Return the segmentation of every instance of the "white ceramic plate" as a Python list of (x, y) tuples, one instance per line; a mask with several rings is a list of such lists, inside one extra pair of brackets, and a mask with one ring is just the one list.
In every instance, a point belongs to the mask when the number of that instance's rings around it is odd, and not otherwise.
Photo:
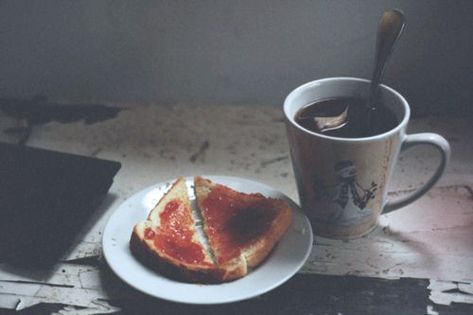
[[(110, 218), (105, 228), (103, 236), (103, 249), (106, 260), (114, 272), (124, 281), (133, 287), (152, 296), (177, 302), (197, 304), (214, 304), (232, 302), (247, 299), (267, 292), (282, 284), (294, 275), (303, 265), (311, 252), (313, 239), (311, 226), (307, 218), (295, 203), (283, 194), (265, 185), (251, 180), (233, 177), (217, 176), (203, 176), (215, 182), (226, 185), (236, 190), (247, 193), (259, 192), (268, 197), (287, 199), (294, 211), (294, 218), (291, 226), (264, 263), (243, 278), (231, 282), (220, 284), (192, 284), (175, 281), (162, 276), (158, 273), (146, 267), (132, 255), (129, 249), (129, 241), (133, 227), (136, 223), (145, 219), (148, 213), (175, 180), (154, 185), (133, 195), (116, 209)], [(193, 185), (193, 178), (189, 176), (186, 180), (191, 200), (195, 198), (191, 185)]]

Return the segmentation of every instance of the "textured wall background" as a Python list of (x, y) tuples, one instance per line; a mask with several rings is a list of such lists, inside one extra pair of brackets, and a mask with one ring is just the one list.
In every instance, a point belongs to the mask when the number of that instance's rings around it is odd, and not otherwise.
[(406, 13), (407, 26), (386, 74), (385, 82), (404, 94), (416, 112), (444, 112), (450, 109), (472, 112), (473, 94), (473, 21), (473, 1), (400, 1), (384, 0), (344, 1), (303, 0), (297, 1), (256, 0), (232, 1), (150, 1), (0, 1), (0, 97), (29, 97), (41, 93), (52, 99), (65, 99), (73, 101), (179, 103), (280, 104), (291, 89), (306, 81), (329, 76), (370, 77), (377, 21), (385, 9), (400, 8)]

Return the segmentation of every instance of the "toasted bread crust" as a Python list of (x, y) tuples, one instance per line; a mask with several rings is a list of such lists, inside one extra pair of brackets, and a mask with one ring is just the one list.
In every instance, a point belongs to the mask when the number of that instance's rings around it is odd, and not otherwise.
[(165, 204), (171, 199), (176, 197), (180, 199), (187, 204), (189, 203), (187, 190), (184, 177), (179, 177), (171, 186), (154, 207), (148, 214), (147, 220), (151, 221), (157, 224), (159, 223), (159, 215), (164, 209)]
[(183, 263), (164, 255), (149, 245), (135, 227), (130, 240), (130, 249), (137, 259), (141, 261), (145, 265), (150, 268), (169, 278), (178, 280), (183, 282), (198, 283), (220, 283), (225, 273), (214, 266), (206, 268), (204, 267), (198, 267)]
[[(135, 225), (132, 234), (130, 242), (130, 248), (137, 258), (143, 262), (169, 277), (188, 282), (219, 282), (222, 273), (217, 267), (211, 258), (210, 254), (201, 243), (195, 229), (195, 223), (192, 217), (191, 211), (191, 207), (184, 178), (180, 177), (176, 181), (150, 212), (146, 220)], [(173, 248), (178, 253), (180, 247), (174, 247), (174, 242), (170, 243), (172, 247), (163, 248), (159, 245), (167, 243), (155, 237), (171, 237), (172, 240), (174, 235), (182, 236), (179, 234), (174, 234), (173, 231), (180, 232), (180, 229), (172, 226), (161, 226), (161, 217), (165, 211), (171, 216), (178, 211), (183, 215), (185, 220), (178, 222), (183, 224), (187, 241), (185, 241), (184, 246), (190, 244), (201, 255), (198, 261), (186, 260), (171, 254)], [(177, 204), (176, 209), (167, 209), (168, 204), (174, 202)], [(161, 234), (169, 227), (172, 234)], [(152, 233), (152, 237), (146, 237), (147, 230)], [(184, 251), (189, 248), (183, 247)]]
[[(286, 201), (277, 199), (266, 198), (258, 194), (246, 194), (235, 191), (225, 186), (214, 183), (207, 179), (200, 177), (195, 177), (194, 181), (196, 194), (199, 207), (201, 211), (204, 207), (204, 201), (215, 187), (222, 187), (233, 194), (237, 194), (239, 198), (245, 199), (255, 199), (259, 200), (264, 199), (269, 203), (272, 209), (276, 212), (275, 216), (271, 218), (271, 223), (269, 227), (263, 234), (259, 235), (241, 249), (241, 255), (218, 266), (225, 270), (235, 270), (227, 275), (227, 279), (235, 279), (243, 276), (247, 274), (250, 268), (255, 268), (267, 257), (276, 244), (284, 234), (292, 221), (292, 210)], [(203, 211), (204, 223), (204, 229), (209, 237), (209, 220), (207, 220)], [(219, 256), (218, 248), (213, 248), (215, 256)], [(209, 243), (212, 245), (212, 238)], [(220, 233), (225, 233), (225, 231), (220, 231)]]
[[(201, 177), (194, 177), (194, 184), (198, 207), (201, 211), (204, 219), (204, 231), (209, 239), (209, 243), (216, 259), (215, 263), (211, 254), (204, 247), (196, 235), (195, 223), (192, 219), (191, 226), (185, 226), (193, 232), (192, 241), (201, 246), (205, 255), (205, 260), (198, 262), (191, 262), (176, 258), (158, 246), (153, 237), (145, 237), (147, 230), (160, 231), (160, 216), (167, 203), (177, 198), (190, 207), (190, 203), (184, 178), (179, 178), (151, 211), (147, 219), (135, 225), (130, 240), (130, 248), (133, 254), (143, 263), (147, 266), (170, 278), (185, 282), (214, 283), (226, 282), (240, 278), (248, 274), (250, 268), (255, 268), (264, 261), (285, 232), (292, 221), (292, 210), (285, 200), (267, 198), (259, 194), (245, 194), (237, 192), (225, 186), (214, 183)], [(202, 211), (204, 201), (215, 187), (223, 187), (239, 198), (264, 200), (266, 205), (270, 206), (271, 213), (269, 225), (261, 235), (257, 234), (253, 237), (243, 247), (239, 248), (240, 254), (227, 260), (219, 260), (219, 249), (213, 246), (209, 230), (208, 221)], [(225, 233), (224, 230), (217, 233)]]
[(255, 268), (264, 261), (271, 251), (287, 230), (292, 221), (292, 210), (286, 202), (282, 200), (272, 199), (271, 202), (278, 209), (278, 215), (272, 223), (268, 233), (259, 239), (250, 247), (242, 251), (245, 257), (249, 268)]

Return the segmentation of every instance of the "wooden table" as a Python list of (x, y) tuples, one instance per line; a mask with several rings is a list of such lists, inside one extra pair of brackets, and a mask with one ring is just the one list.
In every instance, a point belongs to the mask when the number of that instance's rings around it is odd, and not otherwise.
[[(36, 314), (58, 312), (62, 314), (131, 313), (177, 313), (218, 314), (222, 313), (279, 314), (473, 314), (473, 162), (473, 139), (472, 117), (430, 117), (412, 120), (409, 132), (431, 131), (443, 134), (450, 142), (453, 154), (446, 174), (428, 194), (408, 207), (381, 217), (379, 227), (368, 236), (351, 241), (339, 241), (316, 237), (311, 256), (301, 271), (284, 285), (260, 297), (237, 303), (212, 306), (181, 305), (148, 297), (127, 286), (110, 271), (101, 254), (101, 235), (108, 218), (125, 199), (147, 186), (182, 175), (215, 174), (244, 177), (265, 183), (283, 192), (297, 201), (297, 195), (288, 153), (288, 146), (280, 107), (250, 106), (183, 105), (167, 106), (127, 104), (112, 104), (110, 108), (120, 108), (119, 112), (97, 120), (93, 107), (84, 109), (66, 123), (47, 119), (34, 121), (28, 137), (23, 137), (24, 145), (120, 161), (122, 166), (105, 200), (83, 232), (73, 250), (44, 277), (0, 264), (0, 307), (4, 312)], [(393, 179), (390, 197), (400, 196), (414, 189), (428, 178), (438, 160), (430, 148), (416, 148), (402, 155)], [(1, 133), (0, 141), (15, 143), (23, 136), (16, 133)], [(3, 114), (0, 118), (1, 131), (16, 124), (13, 118)], [(84, 123), (84, 118), (96, 117), (95, 123)]]

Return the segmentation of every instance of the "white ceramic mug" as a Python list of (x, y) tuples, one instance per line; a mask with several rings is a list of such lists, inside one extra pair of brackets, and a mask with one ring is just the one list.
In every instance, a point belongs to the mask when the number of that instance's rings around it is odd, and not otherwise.
[[(395, 114), (399, 123), (395, 128), (384, 133), (364, 138), (340, 138), (313, 132), (302, 127), (295, 122), (295, 115), (302, 107), (320, 100), (342, 97), (353, 97), (366, 99), (369, 88), (370, 81), (356, 78), (336, 77), (309, 82), (292, 91), (285, 99), (284, 110), (291, 157), (301, 205), (311, 222), (315, 234), (327, 237), (345, 239), (360, 237), (376, 227), (379, 215), (402, 207), (419, 198), (435, 184), (444, 172), (450, 155), (450, 148), (448, 142), (438, 134), (431, 133), (405, 134), (410, 115), (410, 109), (408, 103), (398, 92), (384, 85), (380, 86), (379, 101)], [(400, 152), (412, 146), (421, 144), (434, 146), (440, 154), (442, 160), (430, 180), (410, 194), (398, 200), (387, 200), (387, 187)]]

